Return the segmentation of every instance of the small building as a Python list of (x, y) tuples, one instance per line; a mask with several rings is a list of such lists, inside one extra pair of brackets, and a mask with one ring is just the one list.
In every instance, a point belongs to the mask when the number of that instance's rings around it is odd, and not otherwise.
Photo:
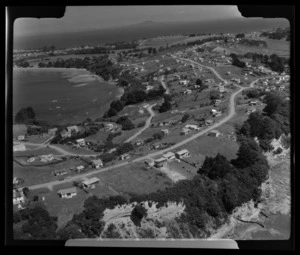
[(85, 167), (83, 165), (79, 165), (81, 166), (77, 166), (75, 169), (75, 172), (79, 173), (80, 172), (84, 171)]
[(101, 159), (95, 159), (97, 160), (92, 160), (92, 166), (97, 169), (101, 167), (103, 167), (103, 163)]
[(93, 188), (91, 189), (95, 188), (95, 184), (99, 183), (100, 179), (96, 177), (91, 177), (93, 178), (83, 181), (82, 184), (83, 188), (89, 189), (87, 188)]
[(40, 156), (40, 161), (44, 162), (48, 162), (53, 160), (54, 159), (53, 154), (47, 154), (49, 155), (44, 155)]
[(24, 203), (25, 201), (25, 196), (23, 192), (22, 188), (18, 189), (13, 189), (13, 205), (17, 205), (21, 203)]
[(249, 105), (255, 105), (259, 102), (258, 101), (254, 101), (250, 100), (249, 103)]
[(56, 170), (58, 171), (54, 171), (54, 175), (57, 176), (66, 175), (67, 174), (67, 170)]
[(220, 132), (216, 130), (213, 130), (209, 132), (208, 136), (214, 137), (218, 137), (220, 134)]
[(185, 158), (190, 156), (189, 151), (185, 149), (184, 149), (182, 150), (181, 150), (175, 153), (176, 158), (180, 159)]
[(70, 126), (66, 128), (68, 132), (72, 132), (72, 131), (77, 133), (78, 132), (80, 131), (79, 127), (75, 125), (74, 126)]
[(20, 141), (22, 141), (26, 139), (26, 135), (19, 135), (17, 139)]
[(192, 92), (192, 90), (188, 89), (184, 91), (183, 94), (191, 94)]
[(66, 131), (65, 130), (61, 132), (60, 135), (62, 138), (66, 138), (71, 137), (72, 134), (70, 133), (72, 132)]
[(157, 149), (161, 147), (163, 145), (160, 143), (155, 143), (157, 144), (153, 144), (152, 148), (155, 149)]
[(144, 141), (143, 140), (139, 140), (135, 142), (136, 147), (137, 146), (140, 146), (144, 144)]
[(175, 159), (175, 153), (171, 152), (168, 152), (164, 154), (163, 153), (162, 157), (168, 159), (166, 160), (171, 160)]
[(155, 160), (154, 162), (154, 166), (157, 167), (162, 167), (166, 166), (167, 162), (167, 159), (163, 157), (160, 158)]
[(160, 131), (166, 135), (170, 132), (169, 131), (168, 129), (163, 129)]
[(153, 166), (154, 165), (154, 161), (149, 159), (146, 159), (144, 162), (145, 164), (149, 166)]
[(83, 139), (77, 139), (76, 142), (79, 146), (84, 146), (85, 144), (85, 139), (81, 138)]
[(213, 122), (213, 120), (205, 120), (205, 124), (206, 126), (210, 126)]
[(77, 195), (77, 191), (76, 187), (71, 187), (73, 188), (61, 189), (59, 190), (58, 193), (61, 198), (72, 198), (72, 197)]
[(125, 160), (130, 158), (130, 154), (126, 153), (120, 156), (121, 161), (122, 160)]
[(190, 133), (190, 129), (184, 128), (183, 128), (180, 134), (182, 135), (186, 135)]
[(51, 128), (53, 129), (48, 129), (48, 134), (52, 135), (56, 135), (55, 134), (58, 129), (59, 128)]
[(189, 124), (184, 127), (187, 129), (196, 130), (200, 130), (200, 129), (197, 125), (193, 125)]
[(14, 152), (17, 151), (26, 151), (26, 149), (25, 145), (21, 143), (22, 144), (18, 144), (13, 146), (13, 150)]

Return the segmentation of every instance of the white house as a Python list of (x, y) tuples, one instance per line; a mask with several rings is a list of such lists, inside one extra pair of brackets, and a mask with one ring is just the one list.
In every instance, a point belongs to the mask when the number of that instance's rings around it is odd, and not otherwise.
[(86, 168), (82, 165), (78, 166), (75, 168), (75, 171), (79, 173), (80, 172), (84, 170)]
[(185, 135), (190, 133), (190, 130), (185, 128), (183, 128), (180, 134)]
[(179, 83), (181, 85), (186, 85), (190, 82), (187, 80), (180, 80)]
[(185, 149), (184, 149), (182, 150), (181, 150), (175, 153), (175, 156), (179, 159), (185, 158), (190, 156), (189, 151)]
[(168, 129), (162, 129), (161, 132), (163, 132), (166, 136), (169, 132), (169, 130)]
[(25, 199), (25, 197), (22, 189), (13, 189), (13, 205), (18, 205), (16, 204), (24, 203)]
[(62, 189), (58, 191), (59, 196), (62, 198), (72, 198), (72, 197), (77, 195), (77, 192), (76, 187), (71, 187), (73, 188)]
[(214, 137), (218, 137), (220, 134), (220, 132), (216, 130), (213, 130), (209, 132), (208, 136)]
[(48, 134), (52, 135), (56, 135), (55, 134), (58, 129), (59, 128), (51, 128), (53, 129), (48, 129)]
[(19, 135), (18, 138), (19, 141), (21, 141), (25, 140), (26, 136), (24, 135)]
[(184, 91), (183, 94), (191, 94), (192, 92), (193, 91), (188, 89)]
[(213, 120), (205, 120), (205, 125), (208, 126), (212, 124), (213, 122)]
[(175, 159), (175, 153), (171, 152), (168, 152), (164, 154), (163, 153), (162, 157), (168, 159), (166, 160), (171, 160)]
[(70, 132), (74, 131), (75, 132), (79, 132), (80, 130), (78, 126), (74, 125), (75, 126), (71, 126), (67, 127), (67, 131)]
[(167, 159), (163, 157), (160, 158), (155, 160), (154, 162), (154, 166), (157, 167), (162, 167), (166, 166), (167, 162)]
[(130, 155), (127, 153), (126, 153), (120, 156), (121, 161), (122, 160), (125, 160), (130, 158)]
[(58, 170), (54, 172), (54, 175), (57, 176), (66, 175), (67, 174), (67, 170)]
[(196, 125), (191, 125), (189, 124), (184, 127), (187, 129), (196, 130), (200, 130), (200, 128)]
[(97, 160), (92, 160), (92, 166), (97, 169), (101, 167), (103, 167), (103, 163), (101, 159), (95, 159)]
[(76, 142), (78, 145), (83, 146), (85, 145), (85, 139), (81, 138), (82, 139), (77, 139)]
[(82, 182), (83, 188), (93, 188), (91, 189), (95, 188), (95, 184), (99, 183), (100, 179), (96, 177), (93, 177), (93, 178), (86, 180)]
[(44, 162), (48, 162), (53, 160), (54, 159), (53, 154), (49, 154), (47, 155), (41, 155), (40, 157), (40, 161)]

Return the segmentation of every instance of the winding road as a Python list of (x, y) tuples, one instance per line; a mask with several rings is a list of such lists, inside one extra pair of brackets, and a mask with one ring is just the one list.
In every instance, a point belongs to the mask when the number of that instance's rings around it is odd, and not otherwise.
[[(108, 167), (103, 168), (98, 170), (96, 170), (71, 177), (71, 178), (60, 181), (54, 181), (30, 186), (27, 188), (32, 189), (47, 188), (52, 189), (53, 186), (81, 179), (84, 179), (89, 176), (117, 168), (141, 161), (158, 156), (172, 150), (184, 145), (189, 142), (194, 140), (212, 130), (217, 128), (222, 125), (228, 121), (236, 114), (235, 107), (235, 97), (242, 91), (250, 88), (248, 87), (244, 87), (236, 86), (240, 88), (230, 96), (229, 111), (228, 115), (218, 122), (207, 128), (191, 136), (172, 146), (162, 150), (148, 154), (148, 155), (140, 157), (130, 161), (124, 161), (118, 164)], [(219, 76), (224, 81), (225, 81), (213, 68), (204, 66), (196, 62), (192, 61), (196, 64), (214, 70), (213, 72)], [(254, 87), (252, 86), (259, 80), (264, 78), (260, 78), (250, 83), (250, 87)], [(70, 155), (74, 155), (73, 154), (66, 152)], [(87, 154), (82, 156), (88, 156)], [(52, 147), (53, 149), (53, 144)]]
[(152, 119), (155, 115), (154, 111), (152, 109), (156, 104), (157, 103), (153, 104), (148, 107), (147, 106), (147, 110), (150, 114), (150, 116), (146, 121), (144, 127), (141, 129), (136, 133), (125, 141), (125, 142), (129, 142), (136, 138), (138, 136), (148, 128), (149, 128)]

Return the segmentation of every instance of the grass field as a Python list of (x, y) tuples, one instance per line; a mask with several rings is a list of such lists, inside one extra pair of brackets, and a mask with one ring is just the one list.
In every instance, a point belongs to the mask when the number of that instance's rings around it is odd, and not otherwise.
[(158, 37), (145, 40), (143, 42), (141, 45), (143, 46), (158, 47), (156, 46), (166, 45), (168, 43), (169, 45), (175, 43), (180, 42), (186, 38), (188, 37), (179, 35), (177, 36), (170, 36)]
[[(52, 174), (53, 171), (63, 169), (69, 170), (69, 168), (75, 166), (83, 165), (86, 163), (79, 159), (69, 159), (69, 160), (59, 163), (51, 165), (39, 166), (40, 167), (31, 166), (27, 166), (25, 167), (21, 166), (15, 162), (13, 162), (13, 175), (22, 179), (25, 181), (24, 185), (27, 186), (43, 183), (56, 180), (59, 178)], [(74, 175), (70, 171), (68, 175)], [(67, 175), (62, 176), (66, 178)]]
[(76, 154), (80, 154), (87, 155), (93, 154), (97, 155), (98, 153), (88, 149), (80, 148), (73, 148), (67, 145), (63, 144), (57, 144), (56, 146), (61, 148), (67, 151), (68, 152)]
[(38, 195), (40, 199), (43, 197), (45, 198), (44, 203), (51, 216), (55, 216), (59, 217), (57, 223), (59, 228), (65, 224), (72, 219), (73, 215), (77, 213), (77, 214), (81, 212), (83, 208), (84, 200), (90, 196), (95, 195), (100, 197), (116, 195), (116, 193), (112, 191), (107, 187), (103, 185), (103, 183), (96, 185), (95, 189), (91, 189), (88, 194), (82, 190), (77, 188), (77, 195), (69, 199), (64, 199), (60, 198), (58, 194), (57, 195), (58, 190), (72, 187), (72, 184), (68, 183), (67, 184), (57, 185), (52, 191), (45, 189), (31, 190), (31, 196)]
[(19, 151), (13, 152), (13, 156), (16, 157), (20, 156), (25, 157), (45, 155), (48, 154), (61, 155), (61, 153), (53, 149), (49, 148), (39, 148), (29, 145), (25, 145), (25, 146), (27, 150), (25, 151)]
[(144, 194), (148, 193), (153, 192), (159, 189), (162, 190), (171, 185), (172, 181), (167, 177), (161, 174), (158, 170), (152, 169), (146, 169), (144, 162), (132, 164), (129, 166), (127, 166), (100, 173), (96, 175), (101, 181), (107, 184), (117, 191), (124, 193), (131, 193)]
[(86, 137), (85, 140), (87, 142), (99, 143), (103, 143), (106, 139), (109, 134), (108, 132), (101, 130), (99, 130), (96, 134)]

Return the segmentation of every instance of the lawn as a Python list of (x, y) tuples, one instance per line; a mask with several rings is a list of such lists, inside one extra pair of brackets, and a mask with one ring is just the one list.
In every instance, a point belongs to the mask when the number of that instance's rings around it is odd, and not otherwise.
[(77, 154), (87, 155), (94, 154), (96, 155), (100, 153), (98, 153), (88, 149), (82, 148), (73, 148), (70, 146), (63, 144), (56, 144), (55, 146), (59, 147), (65, 150), (70, 153)]
[[(33, 166), (21, 166), (17, 163), (13, 161), (13, 175), (22, 179), (25, 181), (25, 186), (29, 186), (37, 184), (44, 183), (51, 181), (57, 180), (59, 177), (54, 176), (52, 172), (56, 170), (64, 169), (69, 170), (70, 166), (71, 167), (82, 165), (85, 165), (85, 162), (80, 159), (77, 159), (73, 158), (75, 159), (70, 159), (57, 164), (41, 166), (37, 167)], [(73, 175), (74, 173), (69, 171), (69, 175)], [(62, 176), (66, 178), (67, 175)]]
[(85, 140), (87, 142), (99, 143), (103, 143), (106, 139), (109, 134), (110, 133), (102, 130), (99, 130), (96, 134), (86, 137)]
[[(25, 145), (25, 146), (27, 150), (25, 151), (19, 151), (13, 152), (14, 157), (20, 157), (18, 156), (25, 157), (37, 156), (51, 154), (57, 155), (61, 155), (61, 153), (53, 149), (49, 148), (39, 148), (29, 145)], [(31, 149), (32, 148), (34, 149)]]
[(129, 193), (145, 194), (156, 191), (159, 189), (162, 190), (172, 185), (172, 181), (167, 177), (161, 174), (158, 170), (146, 168), (143, 162), (132, 164), (130, 166), (126, 166), (97, 174), (96, 176), (103, 182), (107, 184), (117, 191), (124, 193)]
[(87, 193), (82, 190), (77, 188), (77, 195), (69, 199), (64, 199), (60, 198), (58, 194), (57, 195), (58, 190), (72, 187), (72, 184), (68, 183), (66, 184), (58, 185), (54, 187), (53, 192), (47, 189), (43, 189), (31, 190), (31, 196), (38, 195), (40, 199), (45, 198), (44, 202), (51, 216), (58, 216), (58, 227), (62, 226), (72, 219), (73, 215), (77, 213), (77, 214), (81, 212), (83, 208), (84, 200), (90, 196), (95, 195), (99, 196), (99, 197), (116, 195), (116, 193), (111, 191), (108, 187), (104, 186), (103, 183), (98, 184), (95, 189), (91, 189), (89, 193)]

